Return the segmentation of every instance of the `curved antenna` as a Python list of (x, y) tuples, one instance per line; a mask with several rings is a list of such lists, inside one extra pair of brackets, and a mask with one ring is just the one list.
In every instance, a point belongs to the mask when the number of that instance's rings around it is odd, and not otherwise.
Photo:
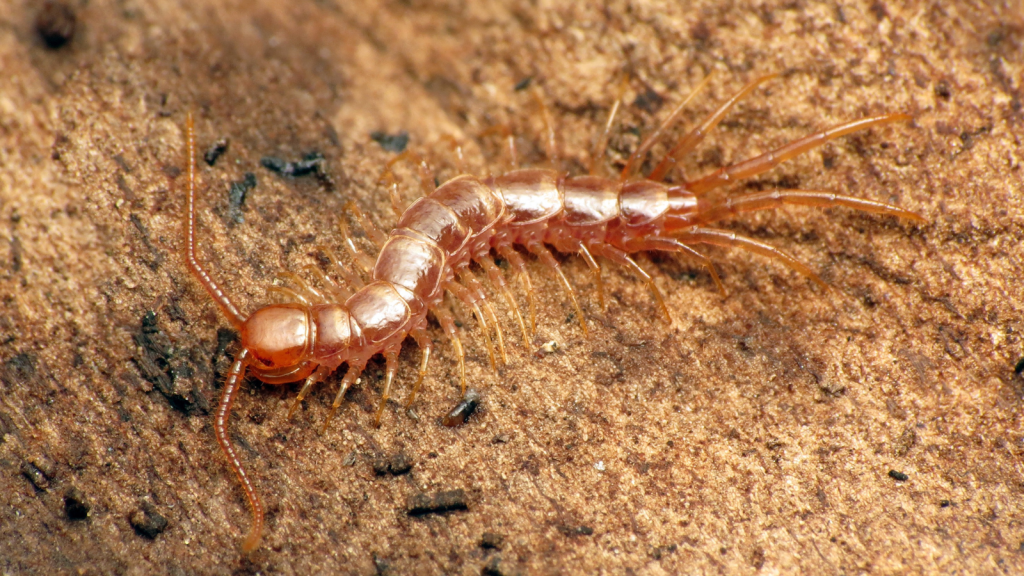
[(187, 210), (186, 225), (186, 259), (189, 269), (236, 328), (240, 328), (245, 320), (236, 306), (196, 259), (195, 210), (195, 182), (196, 148), (193, 115), (189, 111), (186, 121), (186, 129), (188, 172)]

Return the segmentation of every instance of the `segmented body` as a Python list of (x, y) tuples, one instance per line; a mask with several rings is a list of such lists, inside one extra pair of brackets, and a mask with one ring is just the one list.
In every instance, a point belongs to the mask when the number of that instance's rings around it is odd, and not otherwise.
[(787, 204), (838, 206), (920, 220), (920, 216), (891, 205), (822, 191), (778, 190), (741, 195), (713, 203), (702, 196), (711, 189), (767, 171), (779, 163), (841, 135), (908, 118), (896, 113), (851, 122), (801, 139), (761, 156), (722, 169), (695, 181), (672, 184), (661, 182), (679, 157), (697, 145), (737, 100), (770, 77), (752, 82), (675, 145), (647, 178), (632, 177), (638, 163), (678, 115), (681, 106), (631, 157), (619, 178), (566, 175), (553, 170), (519, 169), (485, 179), (462, 174), (442, 184), (404, 210), (395, 229), (386, 236), (368, 226), (368, 235), (381, 247), (375, 262), (356, 251), (350, 239), (344, 239), (353, 257), (369, 271), (369, 282), (339, 268), (337, 272), (347, 280), (347, 288), (321, 273), (325, 293), (300, 282), (300, 292), (287, 290), (298, 302), (265, 306), (245, 318), (196, 260), (194, 224), (194, 135), (189, 117), (190, 182), (187, 229), (189, 267), (240, 332), (243, 348), (229, 373), (216, 421), (217, 438), (242, 484), (253, 510), (254, 524), (243, 548), (252, 551), (258, 544), (263, 522), (262, 505), (227, 436), (227, 422), (234, 396), (247, 370), (263, 381), (276, 384), (305, 380), (291, 411), (314, 385), (345, 363), (349, 366), (331, 410), (332, 417), (348, 389), (374, 354), (385, 356), (387, 376), (380, 407), (383, 411), (397, 368), (398, 350), (411, 335), (424, 353), (410, 402), (423, 379), (433, 345), (425, 328), (431, 311), (453, 343), (461, 366), (465, 360), (452, 316), (440, 305), (447, 290), (475, 311), (494, 365), (488, 319), (493, 327), (502, 360), (505, 356), (502, 332), (484, 290), (469, 270), (474, 262), (483, 269), (495, 290), (504, 294), (528, 343), (527, 330), (501, 271), (490, 257), (495, 252), (507, 259), (533, 296), (520, 248), (537, 256), (541, 263), (554, 270), (577, 310), (583, 331), (588, 329), (571, 287), (548, 248), (581, 255), (596, 274), (600, 291), (600, 270), (595, 255), (630, 268), (648, 283), (667, 316), (669, 312), (649, 276), (629, 256), (642, 251), (676, 252), (700, 260), (719, 281), (708, 259), (692, 247), (698, 243), (737, 247), (765, 255), (823, 284), (809, 268), (771, 246), (708, 225), (742, 212), (772, 209)]

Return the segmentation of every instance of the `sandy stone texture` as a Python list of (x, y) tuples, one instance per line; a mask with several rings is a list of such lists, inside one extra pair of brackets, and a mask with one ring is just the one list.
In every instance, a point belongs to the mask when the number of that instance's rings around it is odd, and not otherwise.
[[(66, 0), (67, 12), (49, 13), (42, 29), (69, 39), (50, 49), (40, 32), (41, 1), (0, 0), (0, 572), (14, 574), (312, 574), (1024, 573), (1023, 378), (1013, 370), (1024, 353), (1024, 169), (1024, 27), (1021, 1), (734, 2), (518, 0), (274, 1)], [(268, 301), (278, 272), (325, 265), (320, 244), (343, 254), (337, 226), (353, 201), (384, 229), (396, 221), (379, 174), (392, 157), (370, 134), (401, 135), (444, 179), (463, 171), (483, 176), (509, 169), (501, 131), (514, 133), (521, 163), (547, 166), (542, 102), (556, 134), (557, 168), (586, 173), (594, 143), (626, 78), (622, 109), (598, 169), (609, 176), (703, 77), (713, 77), (681, 117), (691, 127), (748, 81), (768, 72), (780, 75), (741, 103), (671, 178), (679, 182), (847, 120), (899, 110), (914, 120), (847, 136), (715, 196), (796, 186), (891, 202), (924, 215), (924, 224), (836, 209), (789, 208), (735, 218), (722, 226), (783, 249), (810, 265), (834, 290), (825, 291), (779, 264), (742, 251), (708, 248), (728, 291), (724, 298), (697, 261), (642, 257), (674, 314), (668, 325), (634, 273), (606, 265), (607, 310), (598, 305), (595, 280), (581, 259), (566, 254), (562, 267), (579, 292), (591, 336), (586, 339), (554, 277), (531, 258), (539, 311), (538, 332), (525, 350), (501, 302), (510, 363), (493, 373), (471, 316), (463, 312), (469, 379), (482, 395), (480, 410), (458, 429), (439, 425), (460, 397), (454, 355), (436, 324), (437, 354), (412, 416), (403, 409), (420, 356), (411, 341), (403, 352), (396, 394), (377, 430), (372, 419), (383, 383), (383, 361), (373, 361), (328, 431), (320, 433), (341, 375), (315, 390), (292, 421), (285, 418), (296, 389), (247, 382), (235, 408), (231, 433), (265, 500), (268, 524), (263, 547), (246, 557), (238, 549), (251, 520), (242, 493), (214, 442), (211, 414), (236, 342), (227, 322), (181, 263), (185, 114), (194, 111), (201, 152), (227, 138), (228, 148), (213, 165), (199, 163), (202, 260), (246, 312)], [(314, 152), (323, 155), (322, 174), (286, 178), (264, 168), (262, 159), (300, 160)], [(406, 201), (421, 193), (414, 165), (396, 168)], [(462, 509), (410, 516), (411, 508), (442, 501)], [(52, 19), (74, 17), (73, 32)], [(551, 340), (559, 350), (537, 354)]]

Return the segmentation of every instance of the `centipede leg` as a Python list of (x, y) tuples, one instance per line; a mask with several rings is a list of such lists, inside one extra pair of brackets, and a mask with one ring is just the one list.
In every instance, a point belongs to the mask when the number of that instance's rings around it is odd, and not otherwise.
[(484, 311), (490, 320), (494, 325), (496, 339), (503, 364), (508, 363), (504, 342), (503, 332), (499, 321), (493, 307), (482, 286), (473, 273), (467, 269), (460, 272), (460, 278), (464, 284), (468, 288), (474, 293), (477, 300), (482, 303)]
[(534, 292), (529, 274), (524, 260), (516, 250), (510, 245), (500, 245), (495, 248), (501, 256), (507, 260), (515, 271), (520, 280), (523, 284), (527, 297), (530, 314), (530, 334), (536, 333), (536, 309)]
[(829, 141), (841, 136), (861, 131), (876, 126), (911, 119), (907, 114), (896, 113), (866, 118), (846, 123), (803, 137), (764, 154), (721, 168), (714, 172), (697, 180), (685, 184), (686, 189), (695, 194), (700, 195), (720, 186), (764, 173), (785, 161), (822, 145)]
[(345, 301), (354, 293), (346, 287), (327, 276), (320, 268), (313, 264), (306, 264), (301, 269), (315, 276), (332, 293), (333, 301)]
[(341, 233), (343, 246), (357, 265), (365, 274), (370, 275), (375, 263), (375, 261), (361, 250), (354, 242), (349, 231), (348, 224), (343, 220), (339, 220), (339, 228)]
[(604, 288), (601, 268), (588, 249), (581, 241), (577, 249), (580, 254), (594, 275), (597, 288), (599, 303), (603, 311), (607, 308), (604, 294)]
[(455, 326), (455, 324), (450, 312), (444, 308), (436, 307), (431, 309), (432, 312), (451, 342), (455, 350), (459, 365), (461, 393), (465, 396), (466, 388), (465, 354)]
[(624, 247), (628, 252), (655, 251), (660, 251), (686, 254), (700, 261), (708, 270), (720, 293), (725, 296), (726, 292), (715, 267), (708, 257), (674, 238), (654, 236), (628, 242)]
[(500, 269), (489, 255), (487, 255), (477, 260), (485, 270), (489, 280), (496, 290), (502, 293), (520, 328), (522, 333), (524, 346), (527, 350), (530, 347), (529, 338), (522, 315)]
[(526, 249), (537, 256), (541, 261), (545, 265), (553, 270), (567, 293), (578, 317), (584, 336), (589, 335), (584, 316), (575, 294), (574, 290), (562, 271), (557, 260), (547, 248), (543, 244), (534, 242), (526, 245)]
[(343, 278), (343, 280), (348, 287), (354, 290), (358, 290), (364, 286), (362, 279), (348, 268), (340, 264), (337, 257), (332, 250), (324, 245), (315, 245), (314, 249), (323, 253), (330, 263), (332, 270)]
[(545, 137), (545, 150), (549, 161), (554, 165), (557, 161), (559, 156), (553, 123), (547, 106), (543, 99), (539, 89), (534, 85), (530, 91), (541, 112), (541, 117), (544, 125)]
[(277, 294), (281, 296), (285, 302), (296, 302), (308, 307), (312, 305), (312, 302), (304, 295), (290, 288), (283, 286), (272, 286), (267, 287), (266, 292), (272, 294)]
[(378, 248), (382, 248), (387, 240), (387, 235), (378, 228), (354, 202), (347, 203), (347, 209), (353, 213), (363, 228), (367, 236)]
[(472, 292), (458, 282), (451, 281), (445, 284), (445, 289), (451, 293), (467, 306), (472, 309), (478, 321), (490, 362), (491, 368), (496, 371), (497, 367), (493, 347), (491, 343), (487, 322)]
[(395, 195), (393, 196), (393, 206), (398, 214), (404, 213), (404, 209), (398, 210), (394, 200), (397, 196), (397, 179), (394, 174), (393, 170), (393, 166), (402, 161), (407, 160), (415, 164), (418, 170), (421, 188), (424, 196), (426, 196), (433, 192), (435, 188), (435, 176), (433, 170), (422, 156), (410, 150), (405, 150), (387, 163), (378, 180), (379, 184), (386, 184), (395, 189)]
[(705, 87), (711, 78), (710, 74), (699, 83), (683, 101), (675, 107), (666, 120), (662, 122), (656, 130), (648, 136), (630, 156), (620, 174), (620, 180), (624, 181), (632, 177), (642, 162), (643, 157), (649, 152), (656, 143), (662, 139), (667, 132), (678, 120), (685, 107), (699, 91)]
[(301, 404), (315, 384), (324, 381), (329, 375), (332, 370), (321, 364), (314, 373), (307, 377), (305, 382), (292, 404), (287, 414), (287, 418), (291, 419)]
[(242, 382), (249, 363), (248, 350), (243, 349), (236, 358), (226, 377), (223, 393), (217, 409), (214, 427), (217, 440), (229, 462), (230, 466), (238, 478), (252, 510), (253, 524), (241, 547), (245, 553), (256, 549), (259, 545), (264, 523), (264, 516), (262, 504), (254, 485), (234, 449), (228, 433), (228, 422), (233, 403)]
[(920, 222), (927, 222), (925, 218), (917, 214), (890, 204), (849, 196), (841, 195), (826, 191), (800, 190), (791, 189), (757, 192), (729, 198), (700, 211), (692, 221), (696, 224), (705, 224), (724, 219), (739, 213), (771, 210), (786, 205), (796, 205), (820, 207), (844, 207), (859, 211), (894, 216)]
[(282, 271), (278, 273), (277, 278), (284, 281), (289, 281), (295, 284), (299, 288), (299, 293), (303, 295), (307, 301), (314, 301), (318, 303), (326, 302), (326, 298), (320, 291), (313, 287), (302, 278), (294, 273), (287, 271)]
[(613, 261), (630, 269), (639, 276), (640, 276), (654, 296), (665, 317), (667, 323), (671, 323), (672, 320), (671, 315), (663, 296), (657, 287), (652, 277), (630, 257), (627, 253), (612, 246), (605, 245), (595, 249), (599, 254), (608, 258)]
[(322, 428), (321, 433), (325, 433), (341, 404), (348, 389), (358, 378), (365, 367), (365, 363), (360, 364), (350, 364), (346, 373), (341, 383), (340, 388), (333, 402), (330, 410)]
[(410, 334), (415, 340), (421, 351), (421, 360), (418, 375), (406, 404), (406, 408), (411, 407), (414, 402), (420, 387), (427, 373), (427, 368), (433, 345), (432, 341), (425, 330), (419, 329), (410, 332)]
[(375, 417), (375, 426), (379, 427), (384, 409), (390, 396), (391, 387), (397, 370), (397, 359), (401, 348), (400, 344), (384, 351), (386, 363), (386, 376), (385, 383), (381, 398), (380, 404)]
[(723, 247), (737, 247), (779, 261), (784, 265), (813, 281), (827, 291), (832, 291), (831, 287), (807, 266), (784, 252), (768, 244), (721, 229), (695, 227), (673, 235), (682, 242), (688, 244), (708, 244)]
[(744, 86), (741, 90), (716, 110), (698, 126), (694, 128), (679, 140), (677, 144), (672, 148), (652, 171), (648, 178), (655, 181), (662, 181), (676, 165), (679, 159), (683, 158), (702, 142), (708, 133), (716, 127), (736, 103), (748, 95), (759, 85), (778, 76), (777, 74), (770, 74), (758, 78)]
[(629, 83), (629, 75), (625, 74), (619, 84), (616, 98), (609, 112), (609, 114), (603, 129), (596, 142), (592, 153), (590, 159), (588, 170), (589, 175), (597, 175), (597, 171), (598, 164), (604, 160), (607, 152), (607, 148), (608, 138)]

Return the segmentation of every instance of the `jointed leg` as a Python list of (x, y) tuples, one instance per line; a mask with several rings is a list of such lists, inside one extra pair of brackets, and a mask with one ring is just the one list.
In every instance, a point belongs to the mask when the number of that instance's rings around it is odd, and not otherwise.
[(536, 330), (536, 313), (535, 298), (531, 280), (525, 265), (525, 261), (515, 249), (510, 245), (500, 245), (495, 248), (510, 264), (523, 284), (527, 296), (530, 313), (530, 331), (532, 335)]
[(365, 274), (370, 275), (375, 264), (375, 261), (361, 250), (354, 242), (349, 232), (348, 224), (342, 218), (339, 222), (339, 226), (342, 238), (343, 245), (350, 256), (356, 264)]
[(589, 167), (588, 171), (590, 175), (597, 175), (598, 166), (604, 159), (607, 149), (608, 138), (616, 116), (628, 87), (629, 79), (629, 74), (623, 76), (618, 88), (616, 98), (610, 110), (604, 127), (596, 142), (590, 158)]
[(387, 239), (387, 235), (376, 226), (354, 202), (347, 203), (347, 209), (353, 213), (359, 221), (368, 237), (378, 248), (382, 248)]
[(630, 269), (639, 276), (640, 276), (654, 296), (665, 317), (667, 322), (671, 324), (671, 315), (662, 295), (651, 276), (645, 271), (625, 252), (609, 245), (603, 245), (599, 247), (595, 247), (595, 251), (613, 261)]
[(545, 265), (552, 269), (556, 274), (566, 291), (577, 314), (584, 336), (588, 336), (588, 331), (583, 313), (576, 298), (574, 290), (569, 282), (561, 270), (557, 261), (548, 249), (542, 243), (536, 242), (526, 246), (527, 250), (536, 255), (541, 261)]
[(476, 260), (484, 269), (488, 276), (489, 281), (496, 290), (502, 293), (510, 310), (511, 310), (521, 330), (525, 348), (529, 350), (529, 337), (522, 317), (520, 311), (500, 269), (489, 255)]
[(735, 95), (716, 110), (702, 123), (686, 134), (666, 155), (655, 168), (647, 178), (651, 180), (662, 181), (676, 165), (679, 159), (684, 157), (703, 141), (707, 134), (717, 126), (733, 106), (761, 84), (776, 77), (778, 74), (769, 74), (756, 79), (745, 86)]
[(341, 404), (348, 389), (358, 378), (365, 367), (365, 363), (360, 364), (350, 364), (346, 373), (341, 383), (339, 391), (336, 396), (334, 401), (322, 428), (322, 433), (326, 431)]
[(885, 203), (822, 191), (802, 190), (773, 190), (747, 194), (728, 198), (703, 210), (693, 219), (695, 224), (704, 224), (722, 220), (738, 213), (769, 210), (786, 205), (798, 205), (824, 207), (840, 206), (860, 211), (895, 216), (926, 223), (925, 218), (913, 212)]
[(642, 163), (643, 158), (651, 149), (677, 121), (685, 107), (699, 91), (707, 85), (711, 78), (710, 73), (698, 85), (671, 113), (667, 119), (652, 133), (651, 133), (631, 155), (620, 174), (620, 180), (629, 180)]
[(386, 379), (380, 403), (375, 419), (375, 426), (379, 427), (383, 411), (390, 396), (391, 387), (397, 370), (397, 359), (401, 346), (400, 344), (384, 351), (386, 363)]
[(503, 332), (493, 306), (487, 297), (483, 287), (474, 274), (467, 269), (463, 269), (459, 274), (461, 282), (473, 293), (478, 302), (482, 302), (483, 310), (487, 314), (489, 319), (494, 325), (495, 333), (500, 355), (504, 364), (508, 362), (504, 343)]
[(415, 340), (421, 351), (421, 361), (417, 378), (406, 404), (407, 408), (411, 406), (415, 400), (417, 393), (427, 373), (427, 368), (433, 345), (432, 341), (425, 330), (421, 329), (417, 329), (410, 332), (410, 334)]
[(786, 266), (813, 281), (826, 290), (830, 290), (829, 286), (816, 274), (808, 267), (794, 258), (772, 246), (753, 239), (737, 235), (729, 231), (710, 228), (693, 227), (693, 228), (674, 234), (677, 239), (686, 244), (709, 244), (724, 247), (736, 247), (780, 261)]
[(722, 168), (706, 176), (685, 185), (688, 190), (699, 195), (726, 184), (764, 173), (785, 161), (841, 136), (860, 131), (876, 126), (911, 119), (909, 115), (897, 113), (866, 118), (842, 124), (838, 126), (806, 136), (762, 155)]
[(358, 274), (354, 273), (346, 267), (340, 264), (337, 257), (332, 250), (324, 245), (318, 245), (313, 248), (318, 250), (324, 254), (330, 263), (332, 271), (340, 275), (347, 286), (352, 290), (357, 290), (363, 287), (364, 283)]
[(724, 296), (726, 292), (719, 276), (713, 264), (709, 258), (691, 247), (684, 244), (675, 238), (654, 236), (635, 240), (626, 244), (626, 249), (631, 252), (652, 251), (660, 251), (686, 254), (699, 260), (709, 271), (720, 293)]
[(457, 357), (459, 366), (461, 391), (464, 396), (466, 387), (465, 354), (455, 326), (455, 324), (450, 312), (446, 308), (438, 307), (434, 307), (431, 311), (452, 343)]
[(315, 372), (308, 376), (304, 384), (292, 404), (288, 412), (287, 416), (290, 420), (314, 385), (325, 380), (332, 371), (323, 365), (320, 365)]
[(481, 310), (473, 293), (464, 286), (454, 281), (450, 281), (445, 284), (445, 289), (473, 310), (479, 324), (489, 358), (492, 370), (497, 370), (496, 362), (494, 353), (490, 338), (488, 325), (484, 315)]

